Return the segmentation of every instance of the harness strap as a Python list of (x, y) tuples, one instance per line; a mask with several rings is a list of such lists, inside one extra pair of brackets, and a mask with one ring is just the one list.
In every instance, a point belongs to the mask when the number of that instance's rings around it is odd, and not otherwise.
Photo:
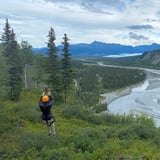
[(51, 126), (54, 122), (54, 120), (52, 118), (51, 120), (47, 120), (46, 122), (47, 126)]

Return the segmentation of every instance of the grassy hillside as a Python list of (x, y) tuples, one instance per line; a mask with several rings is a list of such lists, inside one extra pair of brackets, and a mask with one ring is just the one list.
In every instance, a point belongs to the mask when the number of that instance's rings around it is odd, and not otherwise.
[(69, 96), (69, 103), (66, 105), (63, 104), (59, 105), (54, 105), (53, 109), (56, 119), (56, 125), (57, 135), (53, 137), (48, 136), (45, 125), (41, 123), (40, 116), (41, 114), (38, 107), (38, 102), (40, 94), (40, 91), (28, 91), (26, 90), (22, 92), (20, 101), (17, 102), (1, 101), (0, 114), (0, 135), (1, 133), (0, 142), (0, 159), (3, 160), (76, 160), (116, 160), (121, 158), (128, 159), (141, 159), (142, 157), (145, 159), (159, 159), (160, 155), (160, 130), (154, 126), (152, 120), (148, 119), (144, 116), (135, 118), (131, 116), (125, 116), (102, 115), (93, 113), (92, 111), (84, 106), (80, 106), (72, 96)]
[[(99, 93), (108, 91), (122, 87), (124, 87), (124, 84), (131, 85), (144, 80), (145, 76), (141, 71), (133, 71), (95, 66), (94, 63), (87, 64), (80, 61), (75, 61), (74, 68), (74, 77), (77, 81), (78, 87), (70, 91), (67, 96), (67, 103), (66, 105), (61, 102), (55, 103), (52, 109), (56, 119), (55, 125), (57, 134), (54, 137), (48, 136), (45, 124), (41, 123), (41, 113), (38, 106), (38, 103), (42, 90), (33, 88), (35, 89), (22, 90), (19, 101), (15, 102), (8, 101), (4, 98), (0, 100), (0, 160), (82, 160), (105, 160), (132, 159), (137, 160), (142, 159), (157, 160), (160, 156), (160, 129), (155, 127), (153, 121), (145, 116), (137, 117), (136, 118), (131, 115), (125, 116), (117, 116), (109, 114), (103, 114), (92, 110), (91, 107), (96, 102), (94, 95), (99, 97)], [(78, 88), (82, 88), (79, 91)], [(97, 105), (96, 107), (101, 107)]]

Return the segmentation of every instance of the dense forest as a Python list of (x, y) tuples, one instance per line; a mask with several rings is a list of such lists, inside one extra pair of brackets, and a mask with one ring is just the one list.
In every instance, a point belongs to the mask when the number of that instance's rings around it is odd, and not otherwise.
[[(146, 75), (143, 71), (118, 68), (114, 68), (99, 66), (93, 61), (87, 61), (72, 59), (69, 49), (69, 39), (65, 33), (62, 39), (63, 48), (59, 56), (55, 43), (55, 35), (54, 30), (51, 26), (48, 33), (48, 44), (47, 42), (48, 51), (47, 55), (38, 54), (32, 53), (32, 46), (26, 41), (22, 40), (21, 44), (18, 44), (14, 31), (9, 24), (8, 19), (6, 19), (0, 45), (0, 74), (1, 72), (0, 83), (1, 88), (0, 97), (0, 160), (90, 160), (106, 160), (133, 159), (137, 160), (142, 159), (149, 159), (158, 160), (160, 157), (160, 129), (155, 127), (154, 121), (144, 115), (140, 116), (126, 115), (122, 116), (109, 114), (102, 114), (101, 112), (107, 109), (107, 104), (101, 104), (100, 94), (135, 84), (143, 81)], [(45, 126), (41, 121), (41, 114), (38, 105), (39, 98), (46, 84), (48, 85), (55, 98), (55, 102), (52, 110), (55, 116), (56, 122), (55, 121), (57, 135), (53, 137), (48, 136)]]

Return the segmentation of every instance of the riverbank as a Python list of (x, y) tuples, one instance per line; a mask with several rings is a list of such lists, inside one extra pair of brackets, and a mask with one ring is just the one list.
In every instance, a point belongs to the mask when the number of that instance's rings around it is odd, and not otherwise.
[(156, 88), (160, 86), (160, 81), (157, 79), (159, 75), (156, 73), (152, 73), (151, 71), (145, 70), (144, 70), (146, 74), (146, 78), (145, 81), (137, 84), (132, 85), (129, 87), (122, 88), (114, 91), (102, 94), (99, 96), (103, 97), (101, 102), (103, 103), (107, 103), (108, 105), (113, 101), (121, 97), (131, 94), (131, 92), (136, 90), (141, 90), (142, 88), (148, 90)]
[[(130, 94), (132, 90), (132, 88), (136, 87), (144, 83), (143, 82), (129, 86), (119, 89), (116, 90), (111, 92), (103, 93), (105, 94), (100, 94), (100, 95), (102, 98), (101, 103), (104, 104), (106, 103), (108, 105), (113, 101), (123, 96)], [(101, 66), (106, 66), (116, 68), (123, 68), (136, 69), (140, 69), (142, 68), (132, 67), (121, 66), (111, 65), (106, 65), (102, 63), (104, 62), (98, 62), (97, 64)], [(146, 78), (150, 77), (151, 75), (150, 73), (146, 71)]]
[(131, 87), (130, 93), (125, 95), (119, 95), (115, 100), (113, 95), (112, 99), (113, 98), (111, 102), (108, 105), (108, 110), (107, 112), (117, 115), (126, 115), (130, 114), (139, 115), (144, 114), (153, 119), (154, 122), (157, 127), (160, 127), (160, 82), (160, 70), (144, 70), (148, 73), (147, 74), (145, 81), (140, 85), (137, 85), (133, 87)]
[(110, 92), (102, 94), (99, 96), (103, 97), (101, 103), (104, 103), (102, 104), (107, 103), (108, 106), (113, 100), (114, 100), (118, 98), (126, 95), (131, 93), (131, 88), (129, 87), (125, 87), (127, 88), (122, 88), (115, 91)]

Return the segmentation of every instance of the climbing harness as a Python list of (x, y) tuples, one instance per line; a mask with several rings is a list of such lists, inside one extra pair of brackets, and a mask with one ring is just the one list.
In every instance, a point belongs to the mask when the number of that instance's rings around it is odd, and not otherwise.
[(46, 124), (49, 128), (54, 122), (54, 118), (50, 119), (52, 120), (46, 120)]

